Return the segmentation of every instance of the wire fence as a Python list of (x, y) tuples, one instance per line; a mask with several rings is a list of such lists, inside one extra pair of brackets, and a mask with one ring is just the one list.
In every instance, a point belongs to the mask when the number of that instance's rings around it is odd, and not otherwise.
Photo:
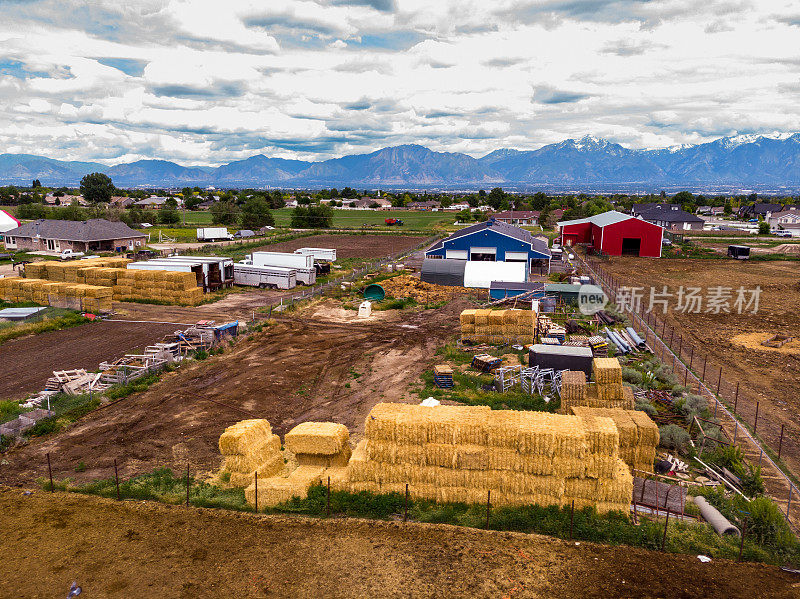
[[(692, 336), (675, 324), (642, 307), (637, 311), (627, 311), (635, 325), (639, 325), (645, 332), (645, 340), (657, 357), (670, 367), (682, 383), (707, 400), (715, 418), (720, 421), (723, 433), (742, 450), (751, 462), (760, 467), (767, 491), (782, 507), (784, 514), (796, 530), (800, 527), (800, 493), (787, 466), (781, 460), (782, 456), (800, 456), (800, 445), (796, 436), (787, 432), (784, 424), (779, 424), (765, 415), (759, 399), (746, 381), (736, 380), (725, 374), (723, 366), (710, 361), (707, 352), (693, 340)], [(579, 260), (614, 302), (625, 285), (602, 267), (602, 259), (588, 256)]]

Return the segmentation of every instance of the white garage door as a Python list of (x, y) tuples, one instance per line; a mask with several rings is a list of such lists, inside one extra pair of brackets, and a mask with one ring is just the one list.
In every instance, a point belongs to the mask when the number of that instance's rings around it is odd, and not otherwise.
[(468, 257), (467, 250), (453, 250), (447, 249), (445, 258), (450, 259), (461, 259), (466, 260)]
[(514, 262), (527, 262), (528, 258), (528, 252), (505, 252), (505, 261)]

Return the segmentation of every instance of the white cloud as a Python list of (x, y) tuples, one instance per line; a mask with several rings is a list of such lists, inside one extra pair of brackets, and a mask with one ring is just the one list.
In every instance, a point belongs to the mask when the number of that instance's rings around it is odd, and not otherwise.
[(797, 101), (800, 62), (796, 58), (797, 9), (787, 1), (666, 0), (662, 2), (575, 0), (439, 0), (289, 0), (278, 4), (247, 0), (150, 0), (128, 4), (98, 0), (90, 11), (79, 0), (44, 1), (4, 4), (0, 32), (0, 95), (9, 109), (0, 113), (0, 144), (8, 151), (111, 162), (147, 157), (178, 160), (189, 164), (215, 164), (256, 154), (319, 159), (401, 143), (421, 143), (437, 150), (467, 152), (477, 156), (500, 147), (533, 148), (566, 138), (594, 134), (637, 148), (701, 142), (730, 133), (800, 129)]

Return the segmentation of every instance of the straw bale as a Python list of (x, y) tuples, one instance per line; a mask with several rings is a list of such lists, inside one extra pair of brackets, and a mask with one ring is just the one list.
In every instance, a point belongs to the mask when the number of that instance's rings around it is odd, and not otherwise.
[(481, 325), (485, 325), (489, 324), (489, 317), (492, 311), (488, 309), (479, 309), (475, 311), (475, 324), (479, 326)]
[(332, 455), (310, 454), (296, 454), (295, 457), (299, 465), (304, 466), (319, 466), (327, 468), (333, 467), (338, 468), (347, 466), (351, 456), (351, 450), (348, 444), (339, 453)]
[(595, 381), (600, 384), (621, 383), (622, 379), (621, 366), (617, 358), (593, 358), (593, 369)]
[(607, 417), (596, 417), (589, 420), (581, 420), (586, 436), (589, 454), (599, 454), (607, 456), (616, 456), (619, 445), (619, 434), (613, 420)]
[(263, 419), (252, 419), (241, 421), (225, 429), (219, 440), (219, 448), (222, 455), (241, 454), (245, 454), (252, 445), (269, 440), (272, 434), (271, 426), (267, 420)]
[(659, 442), (659, 434), (658, 427), (655, 423), (644, 411), (632, 410), (629, 415), (636, 425), (638, 430), (638, 444), (644, 446), (656, 447)]
[(269, 437), (266, 437), (250, 445), (244, 453), (225, 454), (225, 469), (232, 472), (252, 472), (262, 464), (274, 458), (274, 456), (280, 454), (281, 448), (280, 438), (274, 434)]
[(390, 441), (374, 440), (370, 438), (366, 448), (367, 455), (369, 459), (379, 462), (391, 464), (398, 463), (406, 463), (426, 465), (426, 444), (396, 444)]
[(339, 453), (347, 443), (349, 438), (349, 431), (344, 425), (331, 422), (305, 422), (296, 426), (285, 435), (285, 444), (288, 449), (297, 454), (335, 455)]
[(460, 322), (462, 325), (467, 324), (475, 324), (475, 317), (476, 309), (469, 309), (461, 312), (460, 317)]
[(261, 485), (262, 480), (266, 480), (278, 474), (283, 470), (285, 462), (282, 454), (278, 453), (273, 455), (254, 470), (243, 472), (231, 472), (229, 482), (230, 485), (236, 487), (247, 487), (254, 482), (256, 472), (258, 473), (259, 485)]
[(638, 443), (638, 433), (637, 426), (627, 411), (619, 408), (593, 408), (576, 406), (571, 409), (572, 413), (584, 419), (584, 420), (596, 417), (610, 417), (614, 422), (619, 434), (619, 438), (620, 448), (634, 446)]
[[(310, 467), (304, 466), (298, 468), (286, 478), (278, 477), (267, 478), (262, 482), (259, 478), (258, 491), (259, 506), (274, 506), (290, 500), (294, 497), (304, 498), (312, 484), (321, 480), (324, 470), (320, 467)], [(245, 497), (252, 506), (255, 501), (255, 485), (254, 483), (245, 490)]]
[(506, 310), (491, 310), (488, 316), (488, 323), (493, 326), (501, 326), (503, 323)]
[(633, 410), (635, 405), (635, 398), (634, 393), (632, 387), (623, 384), (622, 389), (622, 398), (623, 408), (627, 410)]
[(516, 325), (517, 321), (517, 312), (520, 312), (520, 310), (512, 309), (502, 311), (502, 322), (504, 326), (513, 324)]
[(596, 383), (596, 390), (598, 399), (602, 401), (615, 400), (623, 400), (623, 388), (620, 382), (614, 383)]
[(589, 454), (584, 462), (585, 470), (584, 477), (601, 479), (612, 477), (615, 469), (618, 458), (618, 453), (614, 452), (612, 456), (597, 454)]
[(475, 333), (476, 332), (476, 328), (474, 324), (462, 324), (461, 327), (461, 331), (462, 335), (471, 335)]
[(561, 397), (563, 402), (564, 399), (576, 401), (581, 401), (586, 399), (587, 387), (585, 373), (582, 371), (563, 371), (562, 376)]

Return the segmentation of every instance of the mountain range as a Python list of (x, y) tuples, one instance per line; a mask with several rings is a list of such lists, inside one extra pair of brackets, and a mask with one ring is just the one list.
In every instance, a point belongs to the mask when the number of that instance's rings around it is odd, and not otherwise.
[(522, 189), (565, 190), (652, 190), (677, 188), (693, 190), (762, 189), (789, 192), (800, 189), (800, 133), (727, 137), (708, 143), (653, 150), (628, 149), (616, 143), (588, 136), (578, 140), (570, 139), (534, 150), (499, 149), (477, 159), (465, 154), (436, 152), (419, 145), (404, 145), (317, 162), (282, 159), (258, 155), (217, 167), (187, 167), (165, 160), (144, 160), (111, 166), (90, 162), (61, 161), (29, 154), (0, 154), (0, 184), (29, 185), (34, 178), (49, 186), (76, 186), (84, 174), (103, 171), (120, 187), (182, 187), (187, 186), (316, 188), (348, 185), (363, 188), (464, 189), (493, 186)]

